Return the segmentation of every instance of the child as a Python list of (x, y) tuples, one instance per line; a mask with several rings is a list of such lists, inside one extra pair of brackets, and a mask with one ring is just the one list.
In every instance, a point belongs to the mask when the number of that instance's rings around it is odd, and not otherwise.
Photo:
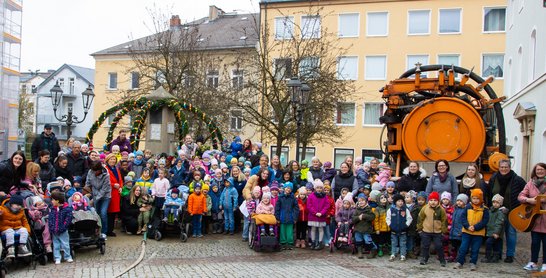
[(189, 196), (188, 201), (188, 211), (192, 218), (192, 224), (193, 228), (192, 237), (203, 237), (201, 230), (201, 223), (203, 214), (207, 212), (206, 196), (203, 194), (201, 194), (201, 186), (197, 184), (194, 188), (194, 192)]
[(462, 193), (457, 196), (456, 201), (456, 205), (452, 217), (452, 225), (450, 233), (450, 240), (452, 247), (452, 257), (447, 259), (453, 263), (456, 259), (459, 247), (460, 247), (462, 238), (462, 215), (468, 202), (468, 195)]
[(352, 223), (352, 217), (354, 213), (354, 204), (353, 197), (352, 193), (347, 193), (343, 200), (343, 204), (341, 209), (337, 212), (335, 217), (339, 231), (337, 241), (342, 242), (348, 242), (348, 235), (349, 229)]
[(250, 177), (251, 169), (245, 168), (243, 171), (244, 175), (247, 181)]
[(344, 199), (348, 193), (349, 190), (346, 188), (342, 188), (340, 193), (340, 197), (335, 201), (335, 212), (337, 216), (337, 212), (341, 210), (342, 208)]
[(300, 187), (298, 191), (298, 200), (297, 198), (299, 213), (298, 220), (296, 224), (296, 243), (295, 248), (306, 248), (307, 242), (308, 218), (307, 213), (308, 213), (306, 204), (307, 202), (307, 191), (304, 187)]
[(380, 166), (381, 167), (382, 165), (382, 168), (379, 173), (380, 174), (376, 177), (376, 181), (378, 181), (384, 189), (385, 188), (386, 188), (388, 181), (390, 181), (391, 175), (391, 170), (385, 163), (381, 163)]
[[(224, 181), (224, 188), (221, 194), (219, 201), (219, 209), (224, 211), (224, 217), (225, 223), (224, 230), (224, 234), (227, 234), (229, 232), (230, 236), (234, 234), (234, 213), (238, 207), (238, 193), (234, 185), (234, 179), (231, 177)], [(248, 231), (246, 236), (248, 237)]]
[(447, 222), (447, 232), (443, 235), (442, 242), (442, 243), (444, 250), (445, 257), (449, 260), (449, 258), (454, 257), (457, 255), (455, 254), (451, 254), (450, 246), (449, 234), (451, 230), (452, 226), (452, 220), (454, 209), (454, 208), (451, 203), (452, 198), (450, 193), (446, 191), (444, 191), (441, 195), (441, 205), (443, 209), (444, 209), (446, 213)]
[(288, 182), (284, 184), (284, 194), (280, 196), (275, 207), (275, 216), (279, 224), (280, 222), (280, 244), (284, 250), (291, 250), (294, 243), (293, 234), (293, 226), (297, 221), (299, 213), (299, 207), (297, 201), (292, 193), (292, 183)]
[(150, 173), (150, 169), (146, 167), (147, 168), (143, 168), (141, 177), (135, 182), (135, 186), (139, 186), (143, 189), (147, 189), (145, 191), (149, 192), (150, 191), (154, 181), (151, 178)]
[(278, 183), (275, 181), (274, 180), (273, 184), (270, 189), (271, 195), (271, 203), (274, 207), (275, 206), (277, 201), (279, 197), (279, 190)]
[(34, 223), (35, 230), (39, 230), (43, 229), (42, 233), (43, 239), (44, 244), (46, 249), (46, 253), (51, 253), (52, 251), (51, 243), (51, 239), (47, 222), (48, 215), (49, 213), (49, 209), (47, 205), (41, 197), (37, 196), (32, 196), (29, 205), (28, 209), (30, 217)]
[(491, 263), (498, 263), (501, 257), (502, 247), (502, 233), (504, 230), (504, 225), (506, 216), (504, 212), (505, 208), (501, 207), (503, 203), (504, 199), (501, 195), (497, 194), (492, 197), (492, 207), (489, 212), (490, 216), (487, 225), (486, 234), (487, 238), (486, 243), (486, 258), (482, 259), (482, 262)]
[(399, 194), (393, 195), (393, 202), (392, 206), (388, 210), (386, 218), (386, 222), (389, 226), (391, 230), (391, 255), (389, 261), (394, 261), (398, 253), (400, 253), (400, 260), (405, 262), (407, 253), (407, 232), (411, 223), (413, 219), (409, 210), (405, 205), (405, 201), (403, 196)]
[[(324, 183), (324, 191), (330, 205), (329, 208), (327, 215), (326, 222), (326, 227), (324, 228), (325, 232), (323, 242), (328, 248), (332, 237), (332, 236), (335, 232), (335, 218), (336, 214), (335, 205), (335, 201), (331, 194), (331, 187), (328, 180), (328, 182)], [(354, 200), (352, 204), (353, 209), (355, 207)]]
[(358, 251), (358, 258), (360, 259), (364, 258), (363, 254), (365, 246), (369, 250), (371, 250), (370, 254), (366, 257), (369, 259), (375, 258), (377, 254), (377, 247), (373, 241), (371, 235), (373, 232), (373, 222), (376, 216), (372, 209), (368, 204), (367, 197), (363, 194), (358, 194), (358, 204), (356, 209), (353, 215), (352, 222), (354, 224), (355, 240), (355, 244)]
[(335, 168), (332, 168), (332, 164), (330, 161), (326, 161), (323, 166), (324, 168), (324, 172), (322, 177), (321, 180), (329, 180), (329, 182), (333, 182), (332, 181), (337, 174), (337, 172)]
[(139, 208), (140, 214), (139, 212), (138, 220), (137, 218), (139, 228), (137, 232), (137, 234), (141, 234), (142, 232), (146, 232), (147, 228), (147, 225), (150, 219), (151, 214), (151, 210), (154, 199), (145, 189), (145, 187), (141, 187), (141, 194), (137, 201), (137, 205)]
[[(271, 194), (269, 193), (264, 193), (261, 201), (257, 207), (256, 210), (256, 214), (274, 215), (274, 208), (270, 201), (271, 201)], [(271, 236), (275, 236), (274, 229), (274, 224), (276, 223), (268, 223), (269, 229), (269, 235)], [(261, 236), (265, 236), (266, 234), (265, 229), (266, 224), (265, 223), (261, 225), (259, 225), (259, 227)]]
[(379, 195), (377, 203), (378, 203), (377, 207), (373, 210), (376, 216), (374, 221), (374, 225), (375, 235), (374, 242), (379, 245), (378, 252), (378, 256), (381, 257), (383, 256), (383, 249), (389, 249), (387, 244), (390, 244), (390, 228), (386, 221), (387, 214), (388, 208), (388, 203), (387, 198), (385, 194)]
[(370, 207), (374, 209), (377, 207), (378, 203), (377, 201), (382, 193), (378, 190), (372, 190), (368, 199), (368, 202), (367, 202)]
[(487, 234), (485, 229), (489, 220), (489, 211), (484, 205), (482, 189), (475, 189), (471, 191), (471, 203), (466, 206), (462, 215), (462, 223), (463, 225), (461, 245), (457, 257), (457, 262), (453, 269), (461, 269), (465, 261), (465, 257), (470, 248), (471, 252), (470, 270), (475, 271), (478, 258), (479, 249), (482, 242), (482, 238)]
[(388, 181), (386, 187), (386, 195), (388, 203), (392, 205), (393, 203), (394, 205), (393, 197), (395, 194), (395, 183), (392, 181)]
[(408, 257), (412, 259), (416, 259), (417, 257), (414, 250), (415, 246), (416, 240), (415, 240), (418, 235), (416, 228), (419, 211), (420, 213), (421, 206), (415, 203), (415, 199), (417, 195), (415, 191), (411, 190), (405, 194), (405, 200), (406, 206), (410, 212), (412, 219), (412, 221), (408, 229), (407, 244), (406, 242), (408, 253)]
[(208, 235), (209, 225), (212, 221), (212, 215), (211, 211), (212, 207), (212, 200), (210, 196), (209, 195), (210, 183), (209, 183), (205, 181), (205, 185), (203, 185), (201, 190), (206, 199), (206, 210), (207, 212), (203, 215), (202, 220), (202, 230), (203, 234)]
[(211, 189), (211, 191), (209, 195), (210, 196), (212, 205), (211, 204), (212, 224), (212, 232), (213, 234), (217, 234), (222, 233), (222, 230), (221, 221), (223, 218), (223, 213), (220, 212), (220, 203), (221, 193), (218, 189), (218, 185), (213, 185)]
[(313, 182), (314, 192), (309, 195), (307, 202), (308, 216), (308, 224), (311, 228), (311, 239), (313, 244), (311, 248), (314, 250), (319, 250), (323, 249), (324, 228), (326, 225), (326, 219), (330, 206), (329, 202), (324, 192), (323, 193), (324, 187), (322, 181), (317, 179)]
[(6, 246), (8, 250), (6, 258), (14, 258), (15, 256), (14, 238), (16, 233), (20, 234), (19, 243), (18, 256), (21, 257), (31, 256), (32, 254), (26, 246), (30, 230), (30, 227), (23, 209), (23, 197), (19, 195), (13, 195), (10, 200), (8, 206), (0, 206), (0, 232), (6, 239)]
[(56, 266), (61, 263), (61, 255), (60, 250), (63, 249), (63, 256), (67, 262), (72, 263), (73, 261), (70, 250), (68, 228), (72, 220), (72, 210), (65, 201), (65, 195), (59, 192), (54, 192), (51, 196), (52, 205), (53, 205), (48, 217), (48, 222), (49, 228), (53, 241), (53, 254)]
[(218, 186), (220, 191), (224, 190), (223, 189), (224, 183), (224, 177), (223, 173), (221, 169), (216, 169), (214, 173), (214, 177), (211, 180), (211, 185), (216, 185)]
[(178, 221), (179, 212), (184, 205), (185, 203), (183, 199), (179, 197), (179, 191), (177, 188), (173, 188), (166, 196), (164, 212), (164, 217), (163, 221), (168, 221), (168, 219), (169, 215), (173, 215), (172, 221), (171, 219), (170, 222)]
[(160, 209), (162, 208), (165, 201), (166, 194), (168, 190), (170, 187), (170, 183), (166, 176), (168, 173), (166, 169), (158, 169), (158, 178), (155, 179), (152, 188), (151, 187), (152, 193), (151, 193), (155, 198), (156, 202), (156, 206), (159, 210)]
[(73, 187), (76, 192), (80, 192), (81, 193), (83, 189), (82, 186), (82, 177), (80, 176), (75, 176), (74, 178), (74, 182)]
[(198, 186), (201, 187), (205, 184), (204, 183), (202, 179), (202, 173), (198, 170), (193, 171), (193, 178), (189, 185), (189, 192), (192, 193), (194, 192), (194, 187)]
[(72, 199), (72, 210), (75, 211), (86, 211), (89, 209), (89, 205), (87, 201), (81, 193), (77, 192), (73, 194)]
[(417, 231), (421, 232), (421, 258), (420, 265), (426, 265), (428, 261), (431, 241), (433, 241), (437, 253), (442, 267), (446, 267), (446, 263), (441, 243), (443, 233), (447, 232), (447, 221), (445, 212), (439, 204), (439, 194), (436, 192), (431, 192), (428, 198), (428, 204), (423, 207), (420, 212), (418, 218)]
[(123, 188), (122, 187), (121, 197), (124, 197), (129, 195), (130, 193), (130, 191), (133, 186), (133, 180), (130, 176), (126, 176), (124, 179)]

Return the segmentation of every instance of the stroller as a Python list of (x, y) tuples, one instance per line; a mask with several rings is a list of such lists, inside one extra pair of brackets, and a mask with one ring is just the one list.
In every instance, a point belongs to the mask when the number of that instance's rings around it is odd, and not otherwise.
[(341, 240), (339, 240), (341, 227), (337, 227), (335, 230), (334, 235), (331, 240), (329, 246), (330, 244), (330, 252), (333, 253), (335, 249), (340, 249), (348, 247), (352, 249), (351, 250), (352, 254), (355, 254), (357, 250), (356, 251), (356, 246), (354, 243), (353, 227), (351, 226), (348, 230), (348, 232), (346, 236), (347, 241)]
[(266, 233), (262, 235), (258, 225), (267, 224), (259, 217), (262, 215), (254, 215), (251, 219), (249, 227), (249, 247), (255, 251), (258, 252), (266, 248), (271, 249), (275, 251), (281, 251), (280, 243), (278, 239), (279, 235), (279, 225), (275, 224), (270, 226), (273, 226), (273, 235)]
[[(187, 214), (186, 205), (187, 195), (184, 191), (180, 191), (181, 197), (184, 201), (184, 205), (178, 209), (177, 217), (175, 217), (176, 213), (171, 209), (167, 207), (168, 205), (164, 204), (161, 211), (155, 207), (154, 208), (152, 214), (152, 219), (148, 225), (148, 230), (149, 236), (153, 238), (158, 241), (162, 239), (165, 234), (179, 234), (180, 239), (182, 242), (186, 242), (188, 237), (188, 232), (190, 227), (186, 220)], [(164, 211), (168, 209), (168, 213), (166, 217), (164, 217)], [(167, 192), (167, 196), (171, 194), (172, 189)]]
[[(69, 227), (69, 231), (71, 254), (73, 258), (75, 257), (74, 250), (82, 247), (95, 246), (99, 249), (101, 255), (105, 253), (105, 239), (100, 236), (100, 228), (101, 230), (100, 218), (93, 208), (87, 206), (86, 210), (77, 210), (73, 211), (73, 216), (72, 223)], [(73, 207), (74, 203), (73, 201), (74, 194), (68, 201), (70, 207)], [(89, 200), (86, 196), (82, 196), (82, 200), (84, 204), (88, 204)]]
[[(44, 237), (44, 232), (47, 228), (47, 218), (49, 213), (49, 209), (47, 205), (43, 199), (39, 196), (32, 196), (25, 199), (25, 210), (26, 214), (31, 230), (31, 234), (29, 240), (31, 243), (34, 256), (38, 259), (38, 263), (41, 265), (45, 265), (48, 262), (47, 249), (45, 246)], [(35, 210), (36, 206), (42, 207), (43, 205), (43, 209)]]

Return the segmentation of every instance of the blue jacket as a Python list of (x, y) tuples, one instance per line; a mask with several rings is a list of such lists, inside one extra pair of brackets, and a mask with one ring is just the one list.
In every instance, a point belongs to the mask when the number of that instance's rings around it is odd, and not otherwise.
[(72, 208), (68, 204), (68, 202), (65, 202), (62, 207), (51, 207), (48, 217), (48, 224), (50, 233), (57, 235), (61, 234), (67, 231), (72, 221)]
[(241, 205), (244, 200), (244, 198), (242, 192), (246, 185), (247, 180), (239, 181), (233, 178), (233, 186), (236, 190), (238, 194), (238, 205)]
[(237, 205), (238, 195), (237, 190), (232, 186), (228, 187), (225, 187), (221, 194), (219, 202), (225, 211), (232, 211), (238, 207)]
[[(270, 167), (268, 165), (269, 177), (268, 179), (269, 181), (270, 184), (274, 179), (275, 178), (274, 174), (274, 170)], [(251, 169), (250, 176), (255, 175), (257, 175), (261, 167), (262, 166), (258, 166), (260, 165), (256, 166)]]
[[(185, 203), (184, 199), (180, 197), (180, 195), (176, 198), (172, 198), (171, 194), (171, 190), (169, 190), (166, 195), (165, 201), (164, 203), (165, 205), (169, 205), (170, 203), (174, 203), (178, 205), (179, 207), (183, 207)], [(180, 194), (182, 194), (181, 192)]]
[(231, 154), (234, 157), (239, 158), (240, 154), (241, 155), (243, 147), (241, 142), (241, 138), (238, 136), (237, 135), (234, 139), (234, 141), (230, 144)]
[[(211, 188), (216, 185), (218, 188), (220, 193), (221, 192), (222, 192), (225, 186), (224, 185), (224, 179), (223, 177), (219, 180), (218, 181), (216, 177), (211, 178), (210, 187)], [(233, 187), (233, 184), (232, 185)]]
[(462, 240), (463, 217), (463, 213), (465, 210), (465, 208), (459, 208), (457, 205), (454, 210), (454, 212), (452, 216), (452, 226), (450, 232), (449, 238), (452, 239), (458, 240)]
[(294, 224), (298, 220), (299, 212), (299, 208), (298, 203), (296, 199), (293, 194), (287, 195), (279, 196), (275, 208), (275, 216), (277, 220), (282, 224)]
[(409, 227), (409, 226), (407, 222), (408, 220), (408, 215), (411, 219), (411, 214), (405, 205), (400, 208), (400, 209), (395, 206), (394, 203), (388, 211), (388, 216), (390, 216), (390, 222), (389, 226), (392, 232), (397, 233), (402, 233), (407, 231)]
[(356, 173), (356, 179), (358, 183), (359, 187), (359, 188), (364, 186), (365, 184), (369, 184), (369, 174), (364, 171), (364, 169), (358, 169)]
[(183, 185), (181, 184), (186, 184), (188, 179), (188, 170), (183, 166), (179, 169), (178, 170), (176, 166), (174, 166), (169, 170), (169, 174), (170, 174), (174, 175), (170, 177), (170, 181), (171, 185), (176, 186)]
[(215, 193), (211, 190), (208, 195), (210, 196), (212, 204), (211, 211), (213, 213), (217, 213), (219, 212), (219, 208), (221, 195), (221, 191), (218, 191)]

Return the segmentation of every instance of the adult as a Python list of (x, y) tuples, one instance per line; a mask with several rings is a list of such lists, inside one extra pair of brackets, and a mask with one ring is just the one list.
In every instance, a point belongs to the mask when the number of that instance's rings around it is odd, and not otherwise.
[(99, 215), (101, 219), (101, 236), (105, 239), (108, 228), (108, 208), (110, 203), (111, 197), (112, 188), (110, 184), (110, 177), (106, 169), (105, 169), (100, 161), (95, 161), (91, 166), (89, 172), (87, 176), (86, 184), (91, 190), (91, 196), (94, 208)]
[(86, 157), (80, 152), (81, 148), (81, 143), (78, 141), (74, 141), (72, 145), (72, 151), (66, 155), (68, 162), (67, 167), (69, 171), (73, 177), (81, 177), (84, 182), (86, 179), (86, 175), (88, 171), (88, 163)]
[(89, 168), (91, 164), (96, 161), (100, 161), (100, 155), (97, 151), (93, 150), (91, 151), (89, 151), (88, 154), (87, 161), (89, 166)]
[(123, 129), (121, 129), (117, 138), (112, 141), (110, 148), (111, 151), (112, 149), (112, 147), (116, 145), (119, 146), (120, 150), (120, 152), (124, 152), (123, 151), (130, 153), (132, 152), (132, 148), (129, 140), (127, 137), (127, 130)]
[(141, 195), (143, 189), (139, 186), (133, 186), (130, 191), (129, 195), (123, 197), (121, 204), (121, 213), (120, 217), (122, 221), (122, 225), (124, 226), (127, 233), (136, 234), (138, 229), (138, 217), (140, 213), (140, 208), (137, 203)]
[(369, 169), (370, 176), (370, 180), (371, 178), (374, 182), (376, 177), (379, 173), (379, 169), (378, 167), (380, 162), (378, 161), (380, 160), (374, 157), (370, 161), (370, 171)]
[(317, 179), (322, 179), (324, 172), (324, 170), (322, 168), (322, 163), (321, 163), (319, 158), (317, 157), (313, 157), (311, 160), (311, 167), (309, 168), (309, 172), (307, 176), (309, 182), (312, 182)]
[(57, 177), (61, 177), (70, 181), (71, 185), (72, 183), (73, 185), (74, 177), (68, 168), (68, 160), (66, 156), (62, 155), (57, 158), (55, 165), (55, 170)]
[(340, 165), (340, 170), (337, 174), (332, 181), (331, 188), (332, 194), (335, 200), (337, 200), (341, 194), (341, 190), (346, 187), (351, 193), (352, 191), (353, 196), (356, 196), (358, 189), (358, 182), (355, 177), (353, 172), (350, 167), (350, 165), (346, 162), (342, 162)]
[(39, 152), (39, 158), (35, 160), (35, 164), (36, 162), (40, 167), (40, 172), (39, 176), (40, 176), (42, 190), (45, 190), (48, 183), (56, 180), (56, 173), (55, 169), (53, 165), (50, 161), (50, 154), (48, 150), (43, 150)]
[(119, 167), (116, 167), (117, 162), (117, 158), (115, 154), (112, 153), (107, 155), (105, 159), (106, 165), (105, 167), (108, 172), (110, 178), (111, 192), (111, 200), (108, 209), (108, 225), (107, 236), (111, 236), (115, 237), (116, 235), (113, 230), (114, 230), (114, 226), (115, 220), (119, 213), (120, 209), (121, 195), (120, 195), (123, 185), (123, 178), (120, 171)]
[(353, 157), (351, 156), (346, 156), (344, 160), (345, 163), (347, 163), (350, 169), (350, 170), (354, 172), (354, 170)]
[(259, 186), (261, 189), (269, 184), (269, 180), (270, 172), (267, 168), (263, 168), (259, 170), (259, 171), (256, 175), (252, 175), (248, 180), (242, 192), (243, 196), (246, 199), (244, 200), (248, 200), (252, 199), (251, 193), (253, 189), (255, 186)]
[(240, 156), (244, 157), (246, 159), (244, 160), (249, 160), (249, 159), (252, 154), (252, 143), (250, 139), (245, 139), (243, 143), (241, 154)]
[[(247, 182), (246, 178), (244, 174), (238, 166), (233, 166), (231, 170), (231, 176), (233, 179), (233, 183), (234, 181), (233, 187), (237, 190), (238, 196), (238, 206), (239, 206), (243, 203), (244, 199), (243, 195), (243, 191), (245, 187)], [(234, 215), (235, 223), (234, 227), (236, 232), (237, 231), (238, 231), (240, 227), (241, 221), (243, 217), (242, 213), (238, 210), (237, 210)]]
[[(510, 211), (520, 205), (518, 197), (524, 188), (526, 183), (524, 179), (517, 175), (511, 168), (511, 164), (509, 160), (501, 160), (499, 163), (499, 171), (493, 174), (489, 181), (489, 184), (487, 188), (487, 193), (485, 195), (488, 206), (492, 206), (491, 197), (497, 194), (501, 195), (504, 199), (503, 206)], [(506, 251), (506, 256), (504, 262), (509, 263), (513, 262), (517, 240), (517, 232), (506, 218), (505, 225)]]
[(263, 154), (260, 157), (259, 164), (251, 169), (250, 176), (255, 175), (262, 169), (267, 169), (269, 172), (270, 173), (268, 182), (272, 182), (274, 178), (275, 177), (271, 174), (273, 173), (273, 169), (270, 167), (269, 166), (269, 158), (267, 155)]
[(23, 151), (18, 150), (13, 153), (10, 159), (4, 161), (0, 163), (0, 197), (5, 197), (13, 186), (19, 186), (20, 182), (25, 178), (26, 172), (26, 159)]
[[(460, 183), (459, 188), (459, 192), (470, 196), (472, 190), (476, 188), (480, 189), (486, 194), (487, 190), (485, 182), (481, 179), (481, 175), (478, 171), (477, 165), (473, 163), (468, 165), (464, 175)], [(489, 200), (490, 198), (486, 199)], [(488, 196), (491, 197), (493, 196)]]
[(188, 159), (192, 159), (196, 154), (197, 146), (197, 144), (193, 143), (193, 139), (191, 135), (190, 136), (189, 134), (185, 136), (184, 143), (181, 147), (181, 149), (180, 149), (185, 155)]
[[(546, 183), (545, 179), (546, 175), (546, 163), (537, 163), (534, 167), (531, 174), (531, 178), (522, 191), (518, 194), (518, 199), (520, 203), (525, 204), (536, 205), (537, 202), (541, 201), (540, 208), (542, 210), (546, 210), (546, 199), (537, 199), (537, 195), (544, 195), (546, 192)], [(537, 267), (539, 252), (542, 244), (543, 257), (543, 261), (541, 269), (541, 272), (546, 271), (546, 263), (544, 263), (546, 256), (546, 214), (541, 214), (536, 218), (531, 231), (531, 258), (529, 263), (523, 268), (532, 271), (538, 270), (538, 265)]]
[(68, 154), (72, 152), (72, 148), (75, 141), (76, 141), (75, 138), (71, 137), (65, 142), (65, 143), (63, 147), (60, 149), (66, 154)]
[(26, 185), (24, 186), (22, 185), (17, 189), (22, 190), (28, 190), (34, 194), (37, 195), (42, 195), (43, 197), (43, 192), (40, 177), (40, 168), (39, 164), (33, 162), (29, 162), (26, 166), (26, 173), (25, 178), (23, 181)]
[(418, 162), (412, 161), (408, 165), (403, 171), (403, 175), (400, 179), (397, 186), (397, 192), (408, 192), (411, 190), (418, 192), (425, 191), (427, 184), (426, 171), (419, 166)]
[(294, 191), (298, 191), (297, 190), (300, 186), (301, 175), (301, 171), (299, 163), (295, 160), (291, 160), (288, 164), (287, 168), (289, 168), (292, 172), (292, 182), (294, 187)]
[(52, 126), (49, 124), (45, 124), (44, 130), (33, 142), (31, 149), (31, 156), (33, 161), (37, 160), (39, 155), (39, 151), (46, 150), (50, 151), (51, 160), (54, 161), (58, 155), (61, 149), (58, 141), (55, 135), (52, 131)]
[(252, 147), (253, 150), (252, 151), (251, 155), (248, 159), (251, 163), (251, 167), (254, 167), (259, 165), (259, 160), (260, 160), (262, 155), (264, 154), (262, 150), (262, 144), (259, 142), (255, 142)]
[(278, 155), (273, 155), (271, 160), (270, 167), (271, 171), (271, 175), (273, 179), (278, 181), (279, 183), (282, 179), (283, 171), (283, 168), (281, 164), (280, 159)]
[(434, 191), (439, 193), (440, 195), (444, 192), (450, 193), (452, 197), (452, 204), (456, 203), (456, 198), (459, 193), (458, 185), (456, 180), (454, 176), (448, 171), (450, 170), (449, 163), (444, 159), (436, 161), (435, 166), (435, 171), (430, 178), (426, 187), (426, 193), (429, 194)]

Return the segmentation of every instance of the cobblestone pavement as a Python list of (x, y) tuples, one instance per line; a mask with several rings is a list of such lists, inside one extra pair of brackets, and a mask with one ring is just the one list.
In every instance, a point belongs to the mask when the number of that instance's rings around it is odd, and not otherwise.
[[(381, 258), (359, 260), (348, 251), (339, 250), (331, 254), (325, 249), (321, 251), (299, 250), (276, 252), (255, 252), (242, 242), (239, 235), (231, 236), (210, 235), (199, 239), (191, 238), (185, 243), (180, 242), (175, 235), (158, 242), (152, 239), (147, 241), (145, 259), (134, 269), (122, 277), (294, 277), (460, 277), (468, 275), (472, 277), (523, 277), (530, 276), (522, 268), (526, 259), (519, 256), (515, 263), (482, 264), (478, 262), (478, 270), (471, 273), (467, 267), (461, 270), (454, 270), (450, 264), (445, 268), (440, 267), (439, 262), (431, 259), (428, 265), (422, 266), (415, 260), (389, 262), (387, 256)], [(45, 266), (38, 265), (35, 271), (23, 266), (10, 270), (8, 277), (112, 277), (133, 263), (140, 254), (142, 237), (118, 234), (118, 238), (108, 238), (106, 254), (101, 256), (97, 248), (76, 250), (75, 262), (71, 264), (64, 262), (59, 266), (49, 263)], [(519, 250), (521, 254), (530, 252), (526, 250)]]

